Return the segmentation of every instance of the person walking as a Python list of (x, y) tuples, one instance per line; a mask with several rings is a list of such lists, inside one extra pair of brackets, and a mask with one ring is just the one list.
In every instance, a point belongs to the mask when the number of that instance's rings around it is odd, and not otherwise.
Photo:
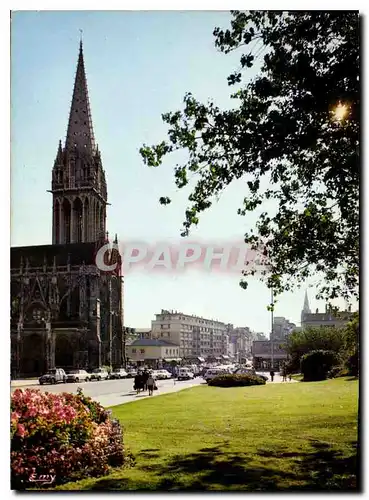
[(149, 377), (149, 373), (145, 367), (145, 370), (144, 370), (142, 378), (143, 378), (143, 390), (146, 391), (148, 387), (148, 386), (147, 382)]
[(155, 385), (155, 381), (154, 377), (152, 373), (150, 373), (148, 374), (147, 383), (147, 387), (149, 392), (149, 396), (152, 396), (153, 394), (154, 389)]
[(142, 377), (140, 372), (138, 372), (135, 377), (134, 380), (134, 390), (136, 390), (137, 395), (140, 391), (142, 387)]
[(273, 368), (270, 372), (271, 381), (273, 382), (274, 381), (275, 371), (274, 373)]

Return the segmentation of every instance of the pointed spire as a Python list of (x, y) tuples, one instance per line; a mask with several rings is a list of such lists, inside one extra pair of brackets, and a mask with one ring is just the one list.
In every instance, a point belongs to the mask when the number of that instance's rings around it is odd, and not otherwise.
[(303, 312), (308, 313), (310, 313), (311, 312), (309, 304), (309, 301), (307, 291), (306, 289), (305, 293), (304, 304), (303, 308)]
[(79, 152), (86, 152), (92, 155), (95, 151), (95, 142), (90, 108), (87, 82), (84, 63), (83, 47), (82, 38), (80, 39), (79, 54), (73, 94), (66, 140), (66, 146), (67, 150), (72, 151), (76, 149)]

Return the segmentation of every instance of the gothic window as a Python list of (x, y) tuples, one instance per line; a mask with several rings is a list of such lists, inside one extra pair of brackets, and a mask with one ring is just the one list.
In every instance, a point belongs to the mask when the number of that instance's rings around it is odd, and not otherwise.
[(40, 309), (36, 309), (35, 307), (32, 312), (32, 319), (37, 322), (40, 323), (43, 318), (42, 310)]

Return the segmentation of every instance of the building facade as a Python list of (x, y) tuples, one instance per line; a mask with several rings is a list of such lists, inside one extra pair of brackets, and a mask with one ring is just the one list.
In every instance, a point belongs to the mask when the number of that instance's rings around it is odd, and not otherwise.
[(237, 327), (230, 330), (229, 335), (229, 341), (233, 346), (233, 355), (237, 360), (241, 362), (249, 358), (250, 358), (252, 350), (252, 344), (255, 339), (255, 334), (251, 331), (249, 327)]
[(179, 345), (180, 353), (180, 357), (184, 358), (189, 357), (203, 357), (201, 358), (228, 356), (228, 333), (232, 329), (232, 325), (226, 324), (219, 321), (204, 318), (175, 311), (162, 310), (160, 314), (156, 314), (155, 320), (152, 321), (151, 333), (152, 337), (169, 341)]
[(340, 328), (345, 326), (348, 322), (352, 320), (354, 312), (351, 312), (351, 306), (345, 311), (333, 311), (333, 309), (326, 305), (325, 312), (320, 313), (318, 309), (316, 309), (315, 313), (312, 313), (310, 309), (308, 296), (306, 291), (303, 309), (301, 313), (301, 326), (302, 330), (308, 328), (321, 327), (335, 327)]
[(253, 364), (256, 370), (269, 370), (273, 368), (275, 370), (279, 370), (282, 363), (287, 361), (287, 353), (279, 342), (263, 341), (254, 341), (252, 349), (253, 360)]
[(292, 333), (292, 331), (296, 330), (296, 325), (287, 319), (283, 317), (274, 317), (273, 324), (273, 329), (271, 339), (276, 342), (281, 342), (285, 341), (288, 336)]
[(139, 364), (146, 364), (156, 368), (162, 365), (164, 361), (170, 362), (171, 360), (179, 358), (179, 346), (166, 340), (158, 339), (146, 339), (142, 338), (134, 341), (127, 347), (127, 355), (130, 361)]
[(96, 264), (96, 255), (101, 246), (109, 243), (106, 226), (107, 186), (100, 152), (94, 138), (84, 61), (82, 42), (80, 46), (66, 139), (64, 145), (60, 140), (52, 172), (51, 192), (52, 196), (52, 245), (11, 247), (11, 372), (13, 377), (36, 376), (54, 367), (91, 369), (104, 365), (122, 366), (124, 357), (123, 321), (123, 278), (121, 274), (121, 256), (115, 248), (105, 253), (104, 260), (106, 264), (117, 263), (116, 270), (108, 274), (100, 271)]

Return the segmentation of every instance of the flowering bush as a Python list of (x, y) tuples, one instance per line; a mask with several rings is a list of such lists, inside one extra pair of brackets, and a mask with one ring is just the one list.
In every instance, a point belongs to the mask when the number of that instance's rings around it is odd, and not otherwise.
[(109, 470), (109, 466), (118, 466), (124, 462), (124, 452), (121, 427), (118, 422), (111, 420), (109, 414), (100, 404), (85, 396), (79, 390), (77, 395), (65, 393), (53, 394), (33, 389), (17, 389), (13, 394), (11, 400), (11, 467), (12, 489), (21, 489), (36, 485), (28, 482), (33, 473), (38, 476), (46, 474), (56, 475), (54, 485), (79, 478), (104, 474)]

